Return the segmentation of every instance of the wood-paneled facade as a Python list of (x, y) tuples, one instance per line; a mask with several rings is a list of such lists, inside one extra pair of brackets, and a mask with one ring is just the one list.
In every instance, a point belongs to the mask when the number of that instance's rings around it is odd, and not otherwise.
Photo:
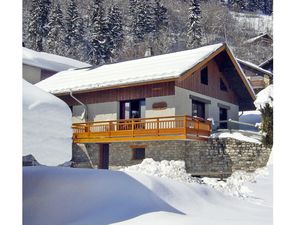
[[(217, 64), (213, 59), (209, 63), (203, 66), (192, 74), (193, 75), (188, 76), (184, 79), (180, 79), (176, 80), (175, 85), (179, 87), (199, 93), (207, 96), (211, 97), (234, 104), (238, 104), (238, 100), (233, 90), (230, 89), (230, 86), (227, 81), (223, 74), (220, 70)], [(208, 70), (208, 84), (202, 84), (200, 78), (201, 74), (201, 70), (205, 68), (206, 66)], [(227, 88), (227, 92), (220, 89), (220, 79), (222, 79), (225, 84)]]
[[(93, 91), (84, 93), (80, 93), (74, 94), (76, 98), (85, 104), (89, 104), (109, 102), (120, 101), (139, 99), (154, 97), (174, 95), (175, 93), (175, 81), (169, 82), (163, 82), (143, 85), (126, 87), (122, 88), (118, 88), (105, 90)], [(69, 105), (71, 106), (80, 104), (77, 102), (68, 95), (58, 96)]]

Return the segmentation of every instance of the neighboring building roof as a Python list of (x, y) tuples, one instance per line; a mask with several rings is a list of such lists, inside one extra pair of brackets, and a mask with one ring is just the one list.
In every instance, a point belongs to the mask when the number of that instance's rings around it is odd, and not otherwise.
[(266, 70), (255, 64), (247, 61), (241, 60), (236, 58), (237, 62), (243, 66), (246, 66), (251, 68), (264, 74), (271, 76), (273, 76), (273, 73), (269, 72), (271, 71)]
[(261, 68), (268, 69), (271, 67), (273, 70), (273, 57), (271, 57), (271, 58), (265, 61), (259, 65)]
[(57, 55), (47, 53), (43, 52), (39, 52), (23, 47), (23, 64), (32, 66), (56, 72), (61, 72), (59, 71), (67, 70), (73, 68), (80, 68), (92, 66), (90, 64), (69, 58)]
[(112, 64), (105, 65), (91, 69), (87, 68), (61, 72), (56, 74), (51, 77), (36, 84), (39, 87), (54, 94), (60, 94), (67, 93), (71, 90), (75, 92), (89, 91), (107, 88), (112, 88), (127, 85), (133, 85), (142, 83), (175, 79), (186, 73), (197, 65), (204, 62), (225, 49), (233, 61), (233, 64), (238, 67), (237, 71), (242, 81), (246, 87), (251, 97), (255, 100), (255, 96), (252, 88), (239, 65), (232, 56), (232, 53), (226, 44), (220, 43), (213, 45), (205, 46), (200, 48), (173, 53), (155, 56), (134, 60)]
[(261, 34), (257, 36), (252, 38), (245, 41), (244, 44), (247, 44), (252, 43), (258, 41), (258, 40), (263, 38), (264, 39), (268, 39), (272, 41), (273, 41), (272, 37), (268, 34), (266, 33), (262, 33), (264, 34)]

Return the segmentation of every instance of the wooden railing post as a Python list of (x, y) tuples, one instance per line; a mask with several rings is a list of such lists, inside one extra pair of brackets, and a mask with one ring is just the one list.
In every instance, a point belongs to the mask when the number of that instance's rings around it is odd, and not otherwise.
[(134, 119), (130, 120), (132, 121), (132, 125), (131, 123), (132, 129), (132, 137), (134, 137)]
[(111, 137), (111, 130), (112, 122), (110, 120), (109, 125), (109, 131), (108, 129), (109, 133), (109, 137)]
[(184, 134), (186, 138), (187, 132), (187, 117), (185, 113), (184, 118)]
[(159, 118), (155, 119), (157, 120), (157, 136), (159, 136)]

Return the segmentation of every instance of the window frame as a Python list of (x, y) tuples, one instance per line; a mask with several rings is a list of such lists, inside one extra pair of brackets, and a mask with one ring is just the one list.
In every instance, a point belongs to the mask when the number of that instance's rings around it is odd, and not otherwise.
[(200, 72), (200, 83), (204, 85), (208, 85), (209, 84), (208, 75), (208, 68), (207, 66), (203, 68)]
[[(132, 147), (132, 160), (144, 160), (146, 155), (146, 151), (145, 147), (141, 146), (142, 147)], [(137, 153), (140, 151), (144, 151), (143, 152), (141, 156)]]

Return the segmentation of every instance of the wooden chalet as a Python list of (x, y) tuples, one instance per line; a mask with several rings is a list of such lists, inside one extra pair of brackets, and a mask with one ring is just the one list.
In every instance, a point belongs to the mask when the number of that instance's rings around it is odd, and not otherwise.
[(272, 83), (273, 79), (273, 74), (272, 72), (250, 62), (238, 59), (237, 60), (244, 72), (251, 85), (255, 92), (256, 93), (257, 93)]
[(130, 141), (169, 140), (184, 140), (188, 139), (201, 140), (206, 139), (210, 134), (212, 128), (226, 128), (228, 124), (219, 122), (231, 119), (238, 120), (238, 111), (255, 109), (253, 103), (255, 97), (254, 92), (239, 64), (226, 44), (217, 44), (196, 49), (124, 62), (106, 65), (92, 69), (88, 68), (62, 72), (38, 83), (37, 86), (58, 96), (69, 105), (73, 113), (73, 139), (75, 143), (106, 143)]

